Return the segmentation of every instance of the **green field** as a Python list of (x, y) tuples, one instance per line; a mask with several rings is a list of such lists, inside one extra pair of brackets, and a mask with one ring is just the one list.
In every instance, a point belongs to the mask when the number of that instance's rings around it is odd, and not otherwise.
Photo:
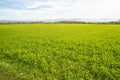
[(6, 25), (0, 25), (0, 80), (120, 80), (120, 25), (102, 24), (9, 24), (11, 25), (4, 24)]

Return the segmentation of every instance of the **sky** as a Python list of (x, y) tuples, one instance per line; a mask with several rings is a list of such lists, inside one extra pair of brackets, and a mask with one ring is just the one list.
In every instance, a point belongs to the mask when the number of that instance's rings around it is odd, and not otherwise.
[(0, 20), (35, 20), (52, 19), (64, 19), (81, 18), (97, 18), (95, 19), (102, 18), (113, 18), (120, 19), (120, 0), (0, 0)]

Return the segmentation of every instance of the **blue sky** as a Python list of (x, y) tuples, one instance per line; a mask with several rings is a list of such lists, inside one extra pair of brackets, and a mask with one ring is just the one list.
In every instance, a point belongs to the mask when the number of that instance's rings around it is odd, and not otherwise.
[(120, 19), (120, 0), (0, 0), (0, 20), (35, 20), (52, 19), (61, 19), (80, 18), (115, 18)]

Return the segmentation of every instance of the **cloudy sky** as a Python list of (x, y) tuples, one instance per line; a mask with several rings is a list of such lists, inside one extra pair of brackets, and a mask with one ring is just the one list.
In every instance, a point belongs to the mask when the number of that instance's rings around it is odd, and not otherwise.
[(61, 19), (80, 18), (115, 18), (120, 19), (120, 0), (0, 0), (0, 20), (34, 20), (51, 19)]

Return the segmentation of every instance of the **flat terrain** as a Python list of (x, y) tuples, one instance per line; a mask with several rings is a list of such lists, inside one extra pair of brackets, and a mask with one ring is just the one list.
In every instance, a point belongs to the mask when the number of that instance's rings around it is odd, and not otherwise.
[(8, 25), (0, 25), (0, 80), (120, 80), (120, 25), (100, 24), (12, 24)]

